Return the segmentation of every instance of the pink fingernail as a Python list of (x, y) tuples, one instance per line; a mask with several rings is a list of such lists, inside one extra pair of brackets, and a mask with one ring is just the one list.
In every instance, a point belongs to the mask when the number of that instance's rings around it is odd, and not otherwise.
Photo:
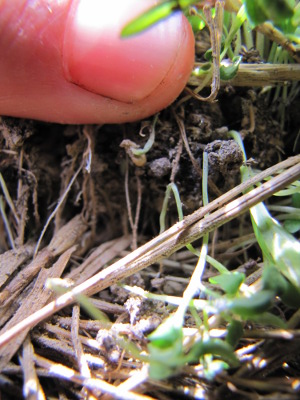
[(121, 39), (120, 34), (122, 27), (136, 15), (156, 3), (152, 0), (75, 0), (71, 6), (65, 30), (63, 48), (63, 66), (66, 79), (75, 84), (89, 91), (124, 102), (130, 103), (135, 102), (147, 97), (164, 79), (176, 58), (180, 41), (180, 26), (182, 19), (181, 15), (176, 15), (158, 24), (141, 34), (131, 38)]

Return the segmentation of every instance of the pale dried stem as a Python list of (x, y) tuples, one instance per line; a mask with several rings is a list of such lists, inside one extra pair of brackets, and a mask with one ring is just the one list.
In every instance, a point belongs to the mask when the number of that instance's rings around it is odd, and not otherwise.
[(3, 177), (0, 171), (0, 185), (2, 189), (5, 199), (11, 210), (17, 224), (19, 223), (19, 217), (17, 211), (16, 211), (14, 203), (10, 195)]
[[(250, 87), (260, 87), (278, 85), (286, 85), (293, 81), (300, 81), (300, 64), (267, 64), (240, 64), (239, 68), (236, 75), (232, 80), (226, 81), (221, 81), (221, 85), (226, 85)], [(209, 86), (211, 81), (205, 82), (205, 74), (204, 77), (190, 76), (189, 85), (194, 86), (200, 86), (204, 81), (205, 86)], [(200, 68), (205, 64), (196, 62), (195, 67)]]
[(70, 191), (73, 184), (77, 178), (83, 167), (82, 163), (73, 176), (68, 185), (62, 196), (59, 200), (55, 208), (48, 218), (45, 225), (44, 226), (37, 243), (34, 253), (35, 258), (37, 254), (41, 244), (42, 240), (47, 229), (50, 223), (55, 216), (57, 212), (64, 203), (65, 199), (66, 199), (69, 192)]
[(170, 178), (170, 182), (173, 183), (174, 183), (176, 175), (177, 172), (179, 167), (180, 159), (183, 149), (183, 142), (182, 137), (180, 134), (179, 142), (178, 140), (176, 155), (172, 163), (172, 169)]
[(23, 347), (23, 356), (21, 360), (22, 367), (23, 371), (24, 380), (23, 389), (23, 394), (26, 399), (33, 400), (35, 399), (40, 400), (45, 400), (46, 398), (42, 388), (39, 381), (35, 367), (33, 358), (34, 352), (29, 336), (28, 335), (24, 342)]
[(289, 52), (289, 53), (297, 63), (300, 63), (300, 59), (299, 50), (298, 51), (294, 44), (289, 41), (284, 34), (274, 27), (273, 24), (269, 22), (266, 22), (256, 27), (256, 30), (266, 36), (271, 40), (275, 42)]
[(99, 390), (103, 393), (107, 393), (111, 395), (115, 398), (120, 398), (124, 400), (154, 400), (151, 397), (134, 393), (134, 392), (122, 390), (100, 379), (88, 378), (84, 378), (78, 373), (74, 370), (63, 365), (55, 363), (42, 357), (35, 355), (35, 360), (38, 365), (49, 370), (49, 371), (52, 376), (67, 380), (84, 386), (90, 390), (94, 393), (99, 395)]
[[(4, 332), (10, 328), (15, 326), (25, 318), (30, 316), (33, 313), (38, 310), (51, 299), (52, 293), (49, 289), (45, 289), (44, 285), (47, 279), (60, 277), (70, 258), (72, 253), (76, 250), (74, 246), (60, 256), (60, 257), (53, 266), (48, 269), (44, 268), (41, 269), (30, 293), (23, 301), (18, 309), (6, 325), (0, 332)], [(30, 325), (26, 328), (22, 329), (17, 338), (7, 346), (1, 349), (0, 354), (0, 370), (8, 363), (24, 340), (30, 328)]]

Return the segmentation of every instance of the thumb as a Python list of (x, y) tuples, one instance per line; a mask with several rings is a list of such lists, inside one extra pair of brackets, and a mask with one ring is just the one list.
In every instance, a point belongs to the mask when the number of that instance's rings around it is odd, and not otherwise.
[(2, 0), (0, 7), (0, 114), (63, 123), (121, 123), (140, 119), (153, 114), (170, 104), (177, 97), (184, 87), (192, 69), (194, 58), (194, 40), (192, 31), (185, 17), (179, 13), (159, 23), (141, 34), (131, 38), (121, 39), (119, 34), (125, 24), (158, 1), (153, 0), (39, 0)]

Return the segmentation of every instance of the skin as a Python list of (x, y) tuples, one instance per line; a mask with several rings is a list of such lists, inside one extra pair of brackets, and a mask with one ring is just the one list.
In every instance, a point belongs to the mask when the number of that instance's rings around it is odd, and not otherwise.
[(194, 38), (189, 24), (183, 15), (179, 13), (158, 24), (141, 34), (131, 38), (121, 39), (119, 35), (122, 28), (127, 22), (158, 2), (153, 0), (5, 0), (0, 0), (0, 114), (62, 123), (122, 123), (141, 119), (153, 114), (164, 108), (174, 101), (183, 89), (188, 79), (194, 63)]

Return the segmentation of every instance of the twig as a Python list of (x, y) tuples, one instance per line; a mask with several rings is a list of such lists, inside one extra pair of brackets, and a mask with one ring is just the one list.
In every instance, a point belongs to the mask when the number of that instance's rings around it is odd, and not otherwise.
[(170, 183), (174, 183), (176, 174), (177, 174), (178, 169), (181, 155), (183, 150), (183, 142), (181, 134), (180, 137), (178, 141), (176, 155), (172, 163), (172, 169), (170, 179)]
[(220, 53), (222, 32), (223, 26), (223, 22), (224, 0), (216, 0), (215, 10), (216, 9), (214, 18), (212, 18), (212, 11), (211, 7), (204, 6), (203, 11), (207, 21), (207, 25), (209, 29), (210, 33), (212, 50), (212, 54), (213, 68), (212, 75), (211, 92), (209, 96), (205, 98), (191, 91), (187, 87), (187, 90), (191, 95), (199, 100), (212, 102), (216, 99), (220, 86)]
[(39, 381), (35, 368), (33, 358), (34, 353), (32, 344), (28, 335), (24, 342), (23, 347), (23, 351), (22, 366), (24, 378), (23, 391), (24, 398), (29, 399), (45, 400), (46, 398), (42, 388)]
[[(42, 268), (29, 295), (21, 305), (13, 316), (8, 322), (2, 332), (18, 323), (20, 321), (22, 322), (23, 318), (27, 316), (30, 318), (31, 313), (34, 313), (35, 310), (39, 310), (42, 305), (47, 303), (51, 297), (52, 293), (51, 291), (44, 288), (45, 281), (48, 278), (60, 277), (72, 254), (76, 250), (76, 245), (71, 248), (64, 253), (63, 253), (54, 265), (48, 269)], [(30, 328), (30, 324), (28, 327), (23, 329), (19, 334), (17, 339), (10, 343), (10, 346), (4, 347), (0, 352), (0, 370), (4, 367), (15, 353), (24, 340)]]
[(154, 400), (154, 399), (144, 395), (140, 395), (130, 391), (122, 390), (100, 379), (96, 379), (90, 378), (86, 379), (76, 372), (76, 371), (61, 364), (58, 364), (37, 355), (35, 355), (35, 360), (38, 365), (49, 370), (51, 376), (62, 378), (66, 380), (71, 381), (84, 386), (88, 389), (92, 391), (101, 391), (110, 394), (116, 398), (120, 398), (124, 400)]
[[(296, 81), (300, 81), (300, 64), (272, 64), (266, 63), (264, 64), (240, 64), (236, 76), (229, 81), (221, 81), (221, 85), (243, 86), (258, 87), (277, 85), (285, 85), (289, 82)], [(194, 86), (198, 86), (204, 80), (206, 75), (202, 78), (192, 75), (189, 81), (189, 85)], [(200, 69), (204, 63), (196, 63), (195, 67)], [(206, 84), (207, 87), (210, 83), (210, 79)]]
[(16, 251), (16, 247), (14, 241), (13, 235), (11, 230), (10, 225), (5, 212), (5, 207), (2, 194), (1, 196), (0, 194), (0, 213), (2, 217), (3, 223), (4, 223), (8, 238), (12, 249)]
[(137, 184), (137, 202), (135, 215), (135, 219), (133, 221), (132, 209), (129, 192), (129, 168), (128, 157), (126, 160), (125, 184), (125, 195), (127, 208), (128, 216), (129, 221), (132, 232), (132, 244), (131, 246), (133, 250), (137, 248), (137, 232), (140, 213), (141, 207), (142, 193), (142, 189), (141, 182), (138, 176), (138, 174), (136, 174)]
[(48, 218), (46, 223), (41, 233), (35, 248), (34, 254), (34, 258), (35, 258), (38, 252), (41, 242), (48, 227), (50, 223), (55, 216), (58, 210), (61, 206), (66, 198), (74, 182), (81, 171), (83, 167), (83, 163), (82, 162), (80, 166), (73, 176), (68, 185), (62, 196), (59, 200), (55, 208)]
[(142, 186), (141, 181), (137, 173), (136, 172), (137, 191), (137, 201), (134, 225), (133, 239), (132, 248), (134, 251), (137, 247), (137, 238), (138, 226), (141, 208), (142, 198)]
[(266, 22), (256, 27), (256, 30), (266, 36), (271, 40), (277, 43), (278, 45), (283, 47), (294, 59), (297, 63), (300, 63), (300, 57), (299, 52), (297, 49), (294, 44), (289, 41), (284, 34), (274, 27), (272, 23), (268, 22)]
[(14, 217), (17, 224), (19, 223), (19, 218), (13, 202), (10, 195), (3, 177), (0, 171), (0, 184), (5, 198), (7, 203), (9, 206), (12, 212)]
[[(80, 311), (80, 306), (76, 304), (73, 306), (71, 332), (72, 342), (75, 351), (78, 367), (82, 377), (87, 378), (91, 378), (91, 372), (89, 366), (87, 362), (83, 348), (79, 335), (79, 327)], [(94, 395), (93, 397), (89, 396), (89, 400), (95, 400)], [(85, 393), (85, 397), (87, 397), (87, 393)]]

